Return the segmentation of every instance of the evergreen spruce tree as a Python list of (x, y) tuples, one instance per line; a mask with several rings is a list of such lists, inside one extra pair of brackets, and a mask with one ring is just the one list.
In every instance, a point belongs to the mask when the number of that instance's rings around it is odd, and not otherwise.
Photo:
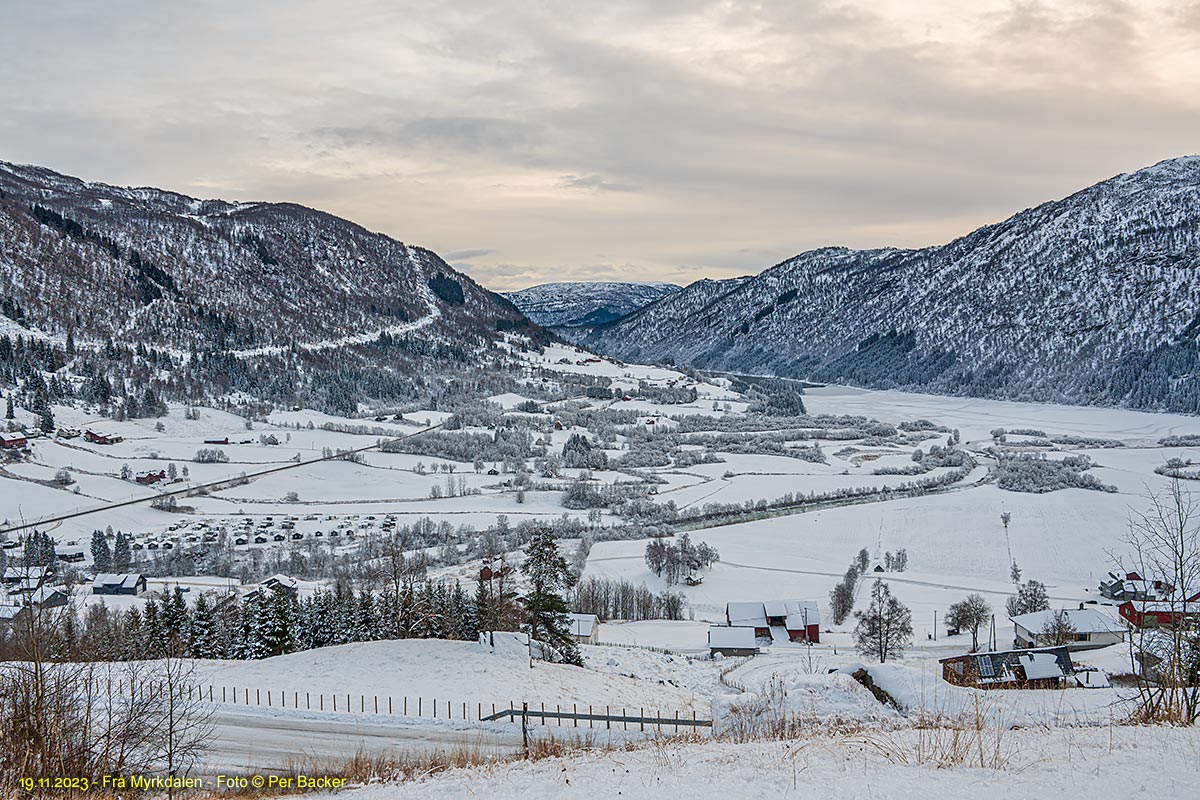
[(115, 537), (111, 558), (111, 568), (118, 572), (124, 572), (129, 569), (131, 559), (130, 542), (122, 532), (118, 532)]
[(123, 626), (124, 634), (120, 643), (120, 658), (125, 661), (139, 660), (145, 657), (142, 651), (143, 637), (143, 623), (142, 616), (137, 608), (131, 608), (126, 612)]
[(99, 530), (94, 530), (92, 535), (91, 546), (91, 554), (93, 558), (94, 566), (96, 572), (107, 572), (111, 571), (113, 564), (113, 555), (103, 531)]
[(205, 595), (201, 594), (198, 598), (194, 609), (190, 616), (187, 633), (187, 641), (190, 654), (196, 658), (215, 658), (220, 657), (215, 648), (217, 638), (216, 623), (212, 607), (209, 603)]
[(532, 639), (541, 641), (557, 649), (567, 663), (582, 665), (582, 657), (569, 628), (567, 615), (568, 609), (564, 596), (575, 584), (576, 579), (564, 556), (560, 553), (549, 529), (540, 528), (535, 530), (526, 550), (527, 556), (522, 569), (530, 580), (530, 590), (526, 597), (525, 630)]
[(165, 632), (160, 605), (155, 599), (151, 598), (146, 603), (141, 633), (140, 652), (139, 658), (147, 659), (160, 658), (165, 655)]
[(460, 583), (456, 581), (453, 590), (453, 605), (455, 609), (453, 637), (458, 640), (473, 641), (477, 639), (479, 630), (475, 610), (472, 606), (471, 599)]
[(182, 642), (188, 624), (188, 611), (186, 602), (183, 596), (181, 588), (177, 585), (169, 596), (162, 601), (162, 620), (165, 639), (169, 642), (174, 643)]
[(6, 399), (6, 406), (5, 419), (11, 420), (15, 418), (13, 395), (8, 395)]

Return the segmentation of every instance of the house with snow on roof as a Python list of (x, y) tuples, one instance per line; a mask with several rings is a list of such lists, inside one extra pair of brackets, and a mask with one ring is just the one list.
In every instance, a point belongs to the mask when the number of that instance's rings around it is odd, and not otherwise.
[(147, 584), (145, 577), (141, 574), (121, 573), (101, 573), (96, 575), (92, 585), (92, 595), (131, 595), (136, 596), (146, 592)]
[(805, 641), (818, 644), (820, 632), (820, 613), (815, 601), (775, 600), (771, 601), (733, 602), (727, 604), (726, 623), (732, 627), (753, 628), (755, 636), (770, 637), (777, 641)]
[(971, 653), (939, 659), (943, 669), (943, 679), (952, 684), (981, 689), (1061, 689), (1075, 673), (1069, 652), (1065, 646), (1049, 648)]
[[(1074, 630), (1073, 640), (1066, 643), (1067, 649), (1073, 651), (1096, 649), (1123, 642), (1125, 638), (1126, 628), (1122, 623), (1095, 609), (1081, 607), (1077, 609), (1066, 609), (1061, 612)], [(1046, 633), (1057, 612), (1050, 610), (1043, 610), (1010, 618), (1015, 628), (1014, 646), (1020, 648), (1030, 648), (1051, 646), (1055, 644)]]
[(738, 627), (711, 625), (708, 632), (708, 642), (710, 655), (735, 656), (750, 656), (759, 652), (754, 631), (751, 627)]

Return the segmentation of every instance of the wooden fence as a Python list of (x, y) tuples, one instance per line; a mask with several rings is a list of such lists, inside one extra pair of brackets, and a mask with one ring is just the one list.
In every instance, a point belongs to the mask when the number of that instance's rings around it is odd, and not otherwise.
[(273, 708), (320, 712), (414, 717), (424, 719), (472, 722), (504, 722), (563, 727), (580, 727), (630, 730), (677, 731), (712, 726), (712, 720), (700, 718), (695, 710), (687, 711), (620, 707), (577, 704), (548, 706), (544, 703), (486, 703), (422, 697), (413, 698), (349, 693), (314, 693), (305, 691), (208, 684), (204, 685), (189, 684), (172, 687), (161, 681), (147, 681), (142, 683), (109, 685), (109, 693), (144, 700), (164, 696), (173, 691), (177, 699), (258, 708)]

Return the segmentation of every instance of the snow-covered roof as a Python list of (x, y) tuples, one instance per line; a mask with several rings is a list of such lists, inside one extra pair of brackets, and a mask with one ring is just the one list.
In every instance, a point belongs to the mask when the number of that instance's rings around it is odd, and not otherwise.
[(1032, 652), (1020, 655), (1020, 662), (1024, 668), (1026, 680), (1037, 680), (1064, 677), (1064, 673), (1055, 655), (1048, 652)]
[(710, 648), (740, 648), (751, 649), (757, 647), (753, 628), (748, 626), (739, 627), (731, 626), (720, 626), (714, 625), (709, 627), (708, 636)]
[(759, 602), (732, 602), (727, 604), (727, 616), (730, 625), (734, 626), (763, 628), (768, 626), (768, 618), (784, 617), (786, 627), (790, 630), (801, 630), (810, 625), (820, 625), (819, 609), (815, 601), (787, 600), (770, 600)]
[(598, 622), (597, 616), (593, 614), (589, 614), (567, 613), (570, 630), (572, 635), (580, 637), (590, 637), (596, 629)]
[(101, 573), (96, 575), (92, 585), (95, 587), (105, 587), (136, 588), (137, 584), (141, 578), (140, 574), (132, 573)]
[(785, 602), (787, 609), (786, 627), (790, 630), (800, 630), (812, 625), (820, 625), (819, 609), (815, 601), (802, 601), (790, 600)]
[[(1072, 627), (1079, 633), (1123, 632), (1125, 628), (1115, 619), (1095, 609), (1086, 608), (1084, 609), (1064, 609), (1063, 612)], [(1044, 630), (1057, 612), (1050, 609), (1016, 616), (1010, 618), (1013, 623), (1035, 634)]]
[(768, 627), (764, 603), (760, 602), (729, 602), (727, 606), (727, 615), (730, 626), (747, 627)]
[(28, 579), (38, 579), (46, 575), (47, 571), (47, 567), (43, 566), (31, 566), (27, 567), (9, 566), (4, 570), (3, 579), (7, 581), (12, 581)]

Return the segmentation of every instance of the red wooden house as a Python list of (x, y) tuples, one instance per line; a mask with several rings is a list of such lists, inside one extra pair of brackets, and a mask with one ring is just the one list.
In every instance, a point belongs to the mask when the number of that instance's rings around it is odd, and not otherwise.
[(0, 448), (7, 449), (22, 449), (27, 446), (27, 439), (24, 434), (17, 432), (10, 433), (0, 432)]
[(1185, 622), (1200, 624), (1200, 591), (1190, 592), (1177, 600), (1128, 600), (1119, 607), (1120, 616), (1136, 628), (1170, 627)]
[(163, 469), (156, 471), (149, 471), (138, 473), (135, 477), (135, 481), (140, 484), (147, 485), (151, 485), (166, 479), (166, 473)]
[(123, 441), (122, 437), (118, 436), (95, 432), (91, 430), (86, 430), (84, 434), (85, 440), (94, 444), (109, 445)]
[(732, 627), (753, 627), (757, 636), (776, 638), (776, 632), (792, 641), (819, 642), (820, 628), (820, 617), (817, 604), (812, 601), (786, 600), (759, 602), (733, 602), (727, 604), (726, 617), (728, 625)]

